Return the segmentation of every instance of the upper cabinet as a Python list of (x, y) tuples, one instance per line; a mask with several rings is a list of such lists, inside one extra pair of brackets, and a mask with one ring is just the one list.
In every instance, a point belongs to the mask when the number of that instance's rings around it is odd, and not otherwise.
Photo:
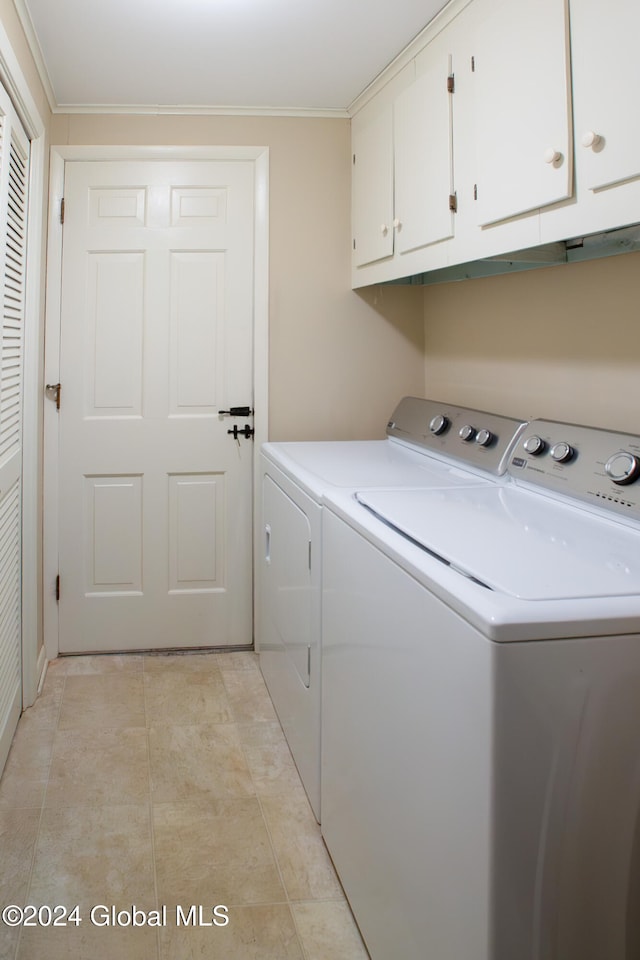
[(405, 70), (402, 81), (380, 101), (375, 100), (352, 120), (353, 184), (353, 238), (354, 264), (359, 267), (416, 250), (452, 236), (455, 201), (452, 183), (452, 137), (450, 57), (442, 53), (417, 77), (414, 62)]
[(354, 263), (359, 267), (392, 256), (394, 248), (394, 172), (393, 149), (393, 117), (391, 104), (374, 104), (372, 109), (353, 119), (352, 124), (352, 210)]
[(640, 177), (640, 115), (635, 104), (635, 97), (640, 87), (640, 59), (638, 55), (638, 40), (640, 36), (640, 4), (635, 0), (608, 0), (605, 8), (599, 0), (571, 0), (571, 24), (573, 47), (573, 72), (577, 167), (580, 186), (592, 191)]
[(523, 214), (571, 196), (573, 185), (568, 12), (566, 0), (510, 0), (500, 3), (478, 0), (468, 13), (472, 32), (470, 65), (475, 102), (474, 113), (476, 222), (482, 226)]
[(640, 59), (635, 51), (640, 30), (640, 4), (635, 0), (611, 0), (605, 11), (599, 0), (453, 0), (355, 106), (353, 119), (354, 173), (353, 188), (353, 286), (389, 281), (572, 238), (640, 222), (640, 115), (633, 110), (633, 93), (640, 88)]
[(453, 185), (452, 146), (452, 96), (454, 80), (451, 70), (451, 57), (441, 52), (423, 73), (417, 76), (412, 84), (399, 95), (394, 104), (395, 205), (397, 238), (396, 249), (400, 255), (452, 237), (454, 230), (453, 218), (456, 202)]

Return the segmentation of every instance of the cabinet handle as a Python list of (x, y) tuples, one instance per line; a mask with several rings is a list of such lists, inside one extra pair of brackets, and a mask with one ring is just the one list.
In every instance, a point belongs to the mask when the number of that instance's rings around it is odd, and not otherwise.
[(601, 136), (593, 131), (589, 130), (584, 133), (581, 138), (581, 143), (583, 147), (587, 148), (591, 147), (595, 147), (599, 145), (601, 141)]
[(382, 235), (386, 236), (388, 232), (388, 226), (385, 224), (381, 224), (380, 230)]
[(402, 225), (400, 219), (396, 217), (393, 221), (393, 226), (396, 230), (400, 229)]
[(557, 162), (562, 159), (562, 154), (558, 151), (553, 148), (554, 147), (550, 147), (545, 150), (544, 155), (544, 159), (545, 163), (549, 164), (553, 164)]
[(271, 559), (271, 529), (270, 524), (265, 524), (265, 562), (270, 565)]

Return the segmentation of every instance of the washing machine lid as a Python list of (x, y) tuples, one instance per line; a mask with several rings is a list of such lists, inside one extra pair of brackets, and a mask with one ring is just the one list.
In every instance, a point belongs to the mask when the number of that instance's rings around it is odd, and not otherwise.
[(568, 502), (560, 502), (515, 486), (493, 486), (485, 487), (396, 492), (372, 490), (355, 494), (358, 503), (392, 528), (463, 575), (495, 591), (519, 599), (532, 601), (613, 597), (640, 595), (640, 529), (592, 514)]

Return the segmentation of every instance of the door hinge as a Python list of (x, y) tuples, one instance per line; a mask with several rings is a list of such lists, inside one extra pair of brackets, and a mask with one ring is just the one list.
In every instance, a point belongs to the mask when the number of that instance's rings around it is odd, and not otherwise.
[(57, 603), (59, 603), (60, 599), (60, 577), (59, 573), (56, 577), (55, 584), (55, 598)]
[(448, 93), (453, 94), (455, 91), (455, 76), (456, 75), (452, 74), (447, 77), (447, 89)]
[(457, 195), (458, 194), (454, 193), (449, 195), (449, 210), (454, 213), (457, 212)]
[(63, 225), (65, 220), (65, 200), (63, 197), (60, 202), (60, 224)]
[(46, 384), (45, 389), (46, 392), (53, 395), (56, 403), (56, 408), (59, 412), (60, 408), (61, 398), (61, 382), (56, 384)]

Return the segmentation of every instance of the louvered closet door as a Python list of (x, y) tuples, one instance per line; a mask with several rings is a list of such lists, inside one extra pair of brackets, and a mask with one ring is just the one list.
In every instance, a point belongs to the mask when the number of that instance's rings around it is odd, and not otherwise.
[(0, 345), (0, 771), (4, 765), (21, 709), (22, 694), (21, 665), (21, 562), (22, 412), (26, 227), (29, 144), (4, 90), (0, 89), (0, 235), (2, 239), (0, 257), (0, 274), (2, 278), (2, 329)]

